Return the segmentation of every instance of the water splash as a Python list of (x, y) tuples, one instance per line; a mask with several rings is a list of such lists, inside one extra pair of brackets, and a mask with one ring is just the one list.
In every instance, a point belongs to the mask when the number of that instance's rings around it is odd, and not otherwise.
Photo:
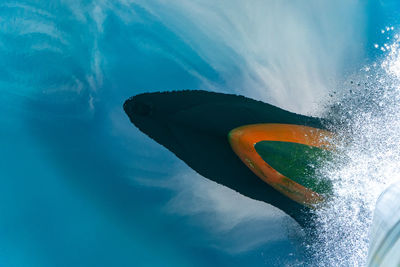
[(334, 125), (334, 129), (338, 134), (338, 150), (336, 161), (324, 167), (323, 173), (333, 181), (334, 193), (327, 204), (316, 211), (316, 242), (312, 245), (311, 250), (314, 255), (314, 260), (318, 266), (365, 266), (367, 257), (369, 242), (369, 231), (376, 201), (381, 192), (390, 184), (400, 180), (400, 110), (399, 106), (400, 94), (400, 59), (399, 38), (396, 34), (393, 44), (389, 45), (378, 46), (377, 50), (384, 46), (387, 55), (382, 62), (363, 69), (358, 77), (353, 77), (353, 81), (349, 81), (348, 85), (351, 89), (346, 94), (336, 97), (336, 101), (329, 111)]

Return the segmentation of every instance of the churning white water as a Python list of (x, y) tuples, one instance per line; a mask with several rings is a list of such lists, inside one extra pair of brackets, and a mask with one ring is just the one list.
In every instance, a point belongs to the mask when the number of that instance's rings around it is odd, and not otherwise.
[(311, 246), (314, 263), (320, 266), (362, 266), (366, 264), (369, 242), (370, 228), (376, 201), (380, 194), (391, 184), (400, 180), (400, 59), (399, 38), (396, 34), (392, 45), (385, 44), (381, 46), (376, 45), (377, 49), (388, 52), (385, 59), (363, 69), (358, 76), (353, 77), (344, 86), (348, 88), (347, 93), (334, 97), (334, 102), (329, 111), (329, 115), (333, 121), (333, 130), (338, 131), (337, 154), (336, 161), (326, 165), (322, 172), (333, 181), (334, 193), (326, 205), (316, 211), (315, 234), (317, 240)]

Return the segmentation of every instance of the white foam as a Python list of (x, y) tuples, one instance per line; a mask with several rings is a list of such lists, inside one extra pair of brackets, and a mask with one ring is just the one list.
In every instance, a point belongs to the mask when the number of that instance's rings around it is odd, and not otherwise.
[(389, 47), (389, 53), (380, 65), (373, 66), (360, 73), (353, 85), (347, 84), (353, 92), (338, 101), (335, 114), (337, 122), (343, 122), (337, 128), (341, 141), (338, 147), (338, 162), (325, 167), (324, 171), (326, 176), (334, 182), (334, 195), (325, 207), (316, 211), (318, 218), (316, 222), (317, 240), (312, 248), (316, 263), (321, 266), (364, 266), (366, 263), (369, 244), (369, 233), (376, 201), (381, 192), (390, 184), (396, 181), (400, 181), (400, 86), (400, 76), (398, 39)]

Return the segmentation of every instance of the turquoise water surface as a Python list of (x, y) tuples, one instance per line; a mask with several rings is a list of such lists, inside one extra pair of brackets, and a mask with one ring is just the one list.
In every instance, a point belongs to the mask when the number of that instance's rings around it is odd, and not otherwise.
[(151, 140), (131, 125), (121, 107), (125, 99), (141, 92), (189, 89), (200, 89), (247, 95), (298, 112), (318, 115), (318, 106), (333, 89), (341, 88), (341, 82), (364, 66), (379, 59), (385, 53), (375, 48), (373, 44), (385, 42), (387, 35), (380, 30), (398, 25), (400, 5), (397, 1), (292, 1), (173, 1), (137, 1), (131, 0), (103, 1), (4, 1), (0, 5), (0, 266), (276, 266), (302, 264), (306, 256), (296, 226), (283, 227), (284, 215), (261, 203), (246, 199), (197, 175), (165, 149)]

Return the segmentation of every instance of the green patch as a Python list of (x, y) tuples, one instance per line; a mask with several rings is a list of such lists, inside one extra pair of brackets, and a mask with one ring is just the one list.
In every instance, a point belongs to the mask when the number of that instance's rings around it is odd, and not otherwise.
[(317, 173), (319, 168), (326, 162), (333, 159), (333, 152), (316, 147), (297, 143), (276, 141), (262, 141), (255, 144), (255, 148), (257, 152), (267, 164), (283, 175), (289, 178), (295, 182), (320, 194), (324, 194), (332, 192), (332, 185), (329, 180), (318, 177)]

